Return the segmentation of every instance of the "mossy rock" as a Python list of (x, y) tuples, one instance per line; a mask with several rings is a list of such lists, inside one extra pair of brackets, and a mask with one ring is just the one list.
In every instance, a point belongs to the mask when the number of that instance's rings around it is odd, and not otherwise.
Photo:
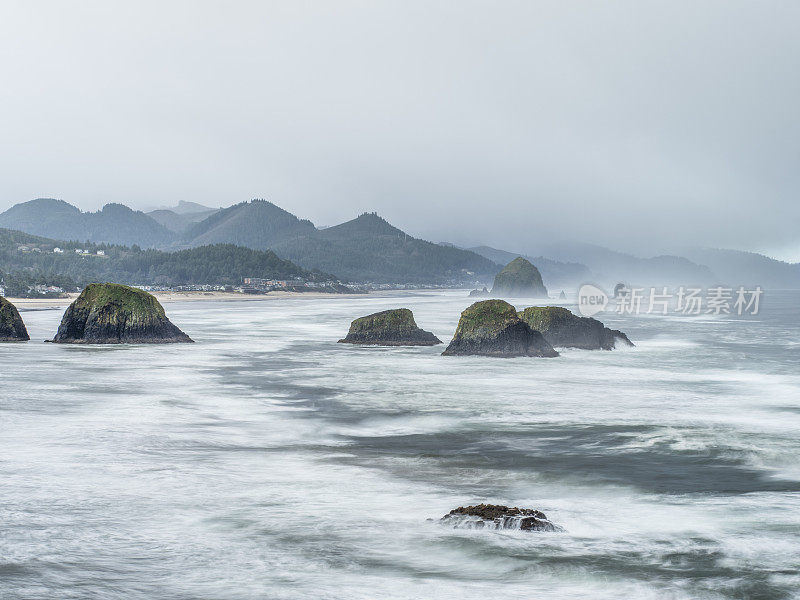
[(26, 341), (30, 339), (23, 321), (16, 307), (10, 302), (3, 297), (0, 297), (0, 342), (5, 342)]
[(435, 335), (418, 327), (414, 319), (412, 311), (406, 308), (402, 308), (378, 312), (352, 321), (348, 334), (344, 339), (339, 340), (339, 343), (345, 343), (369, 345), (400, 346), (430, 346), (443, 343)]
[(590, 317), (581, 317), (574, 314), (566, 308), (556, 306), (528, 307), (519, 314), (520, 318), (532, 328), (542, 333), (545, 339), (554, 347), (571, 348), (612, 350), (618, 345), (633, 346), (633, 344), (623, 332), (605, 327), (602, 322)]
[(154, 296), (142, 290), (118, 284), (105, 283), (101, 284), (90, 284), (68, 308), (63, 317), (53, 342), (60, 343), (90, 344), (153, 343), (186, 343), (192, 341), (186, 334), (169, 321), (162, 306)]
[(512, 261), (496, 275), (491, 295), (509, 297), (547, 297), (548, 293), (538, 269), (526, 259), (519, 257)]
[(530, 356), (535, 357), (554, 357), (559, 355), (539, 332), (532, 329), (520, 319), (515, 308), (506, 301), (494, 299), (475, 303), (463, 311), (453, 338), (443, 355), (472, 355), (502, 357)]

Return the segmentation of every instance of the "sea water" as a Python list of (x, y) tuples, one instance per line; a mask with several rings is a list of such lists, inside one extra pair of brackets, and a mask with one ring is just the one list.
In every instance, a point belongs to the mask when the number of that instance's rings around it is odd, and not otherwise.
[[(565, 350), (558, 359), (441, 357), (442, 348), (378, 348), (337, 344), (353, 318), (392, 307), (411, 307), (419, 325), (449, 342), (461, 311), (472, 302), (462, 290), (380, 296), (186, 302), (165, 304), (170, 319), (197, 342), (191, 345), (71, 346), (42, 343), (54, 334), (63, 311), (23, 311), (31, 342), (0, 345), (0, 599), (26, 599), (497, 598), (773, 599), (800, 597), (800, 314), (794, 294), (766, 293), (758, 316), (599, 316), (607, 325), (624, 330), (637, 347), (613, 352)], [(451, 508), (484, 502), (539, 509), (565, 531), (556, 533), (457, 529), (438, 521)]]

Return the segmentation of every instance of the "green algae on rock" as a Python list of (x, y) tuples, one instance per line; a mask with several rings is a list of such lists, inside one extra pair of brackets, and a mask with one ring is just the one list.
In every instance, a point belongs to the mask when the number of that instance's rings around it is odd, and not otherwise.
[(162, 306), (154, 296), (140, 289), (118, 284), (104, 283), (102, 284), (90, 284), (68, 308), (63, 317), (53, 342), (60, 343), (93, 344), (152, 343), (188, 343), (193, 341), (168, 319)]
[(510, 297), (547, 297), (548, 293), (538, 269), (527, 260), (521, 257), (517, 257), (507, 265), (496, 275), (493, 286), (492, 295)]
[(0, 342), (26, 341), (30, 339), (23, 321), (16, 307), (10, 302), (3, 297), (0, 297)]
[(552, 346), (585, 349), (594, 349), (613, 350), (618, 344), (626, 346), (634, 345), (623, 332), (605, 327), (603, 323), (593, 318), (577, 316), (565, 308), (556, 306), (528, 307), (519, 314), (520, 318), (532, 328), (542, 333), (544, 337)]
[(462, 312), (455, 334), (443, 355), (472, 355), (502, 357), (530, 356), (535, 357), (554, 357), (559, 355), (539, 332), (534, 330), (520, 319), (515, 308), (505, 301), (494, 299), (474, 303)]
[(430, 346), (443, 343), (436, 336), (418, 327), (414, 319), (412, 311), (406, 308), (402, 308), (378, 312), (352, 321), (348, 334), (344, 339), (339, 340), (339, 343), (345, 343), (369, 345), (400, 346)]

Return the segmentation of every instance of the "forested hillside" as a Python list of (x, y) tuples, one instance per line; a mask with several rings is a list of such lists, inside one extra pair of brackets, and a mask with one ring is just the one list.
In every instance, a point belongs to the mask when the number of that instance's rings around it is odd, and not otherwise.
[(415, 238), (394, 227), (374, 213), (366, 213), (353, 220), (327, 229), (315, 230), (304, 236), (292, 238), (272, 246), (277, 253), (307, 268), (314, 268), (329, 272), (334, 272), (342, 278), (358, 281), (432, 283), (471, 281), (479, 279), (491, 280), (500, 268), (497, 264), (472, 252), (453, 247), (444, 246)]
[[(93, 281), (107, 281), (143, 285), (230, 284), (240, 284), (243, 277), (255, 277), (281, 279), (300, 277), (311, 280), (329, 280), (332, 276), (303, 269), (291, 262), (280, 258), (273, 251), (260, 251), (228, 244), (205, 246), (172, 253), (155, 250), (102, 244), (80, 244), (58, 241), (0, 228), (0, 273), (24, 274), (54, 285), (53, 281), (68, 279), (80, 285)], [(77, 254), (75, 249), (83, 250), (87, 253)], [(54, 253), (55, 248), (61, 249), (64, 253)]]
[(184, 234), (182, 244), (196, 246), (219, 243), (231, 243), (256, 249), (269, 249), (284, 240), (316, 231), (311, 221), (299, 219), (294, 215), (265, 200), (253, 200), (222, 209), (203, 220), (189, 227)]

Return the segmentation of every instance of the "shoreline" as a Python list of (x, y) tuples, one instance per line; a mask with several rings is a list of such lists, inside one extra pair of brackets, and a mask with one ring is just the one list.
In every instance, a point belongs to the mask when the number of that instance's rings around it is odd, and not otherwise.
[[(232, 292), (168, 291), (157, 291), (152, 293), (162, 304), (167, 303), (187, 301), (221, 301), (228, 302), (251, 301), (261, 301), (296, 298), (362, 298), (367, 297), (371, 294), (341, 294), (318, 292), (304, 292), (274, 291), (264, 294), (245, 294)], [(64, 298), (5, 298), (19, 309), (24, 310), (36, 310), (66, 307), (78, 297), (79, 293), (70, 293)]]
[[(327, 294), (323, 292), (282, 292), (278, 291), (265, 294), (241, 294), (234, 292), (151, 292), (162, 304), (173, 302), (192, 302), (216, 300), (223, 302), (238, 302), (272, 300), (278, 300), (282, 298), (363, 298), (368, 294)], [(65, 298), (5, 298), (20, 310), (32, 310), (67, 307), (79, 296), (77, 292), (67, 294)]]

